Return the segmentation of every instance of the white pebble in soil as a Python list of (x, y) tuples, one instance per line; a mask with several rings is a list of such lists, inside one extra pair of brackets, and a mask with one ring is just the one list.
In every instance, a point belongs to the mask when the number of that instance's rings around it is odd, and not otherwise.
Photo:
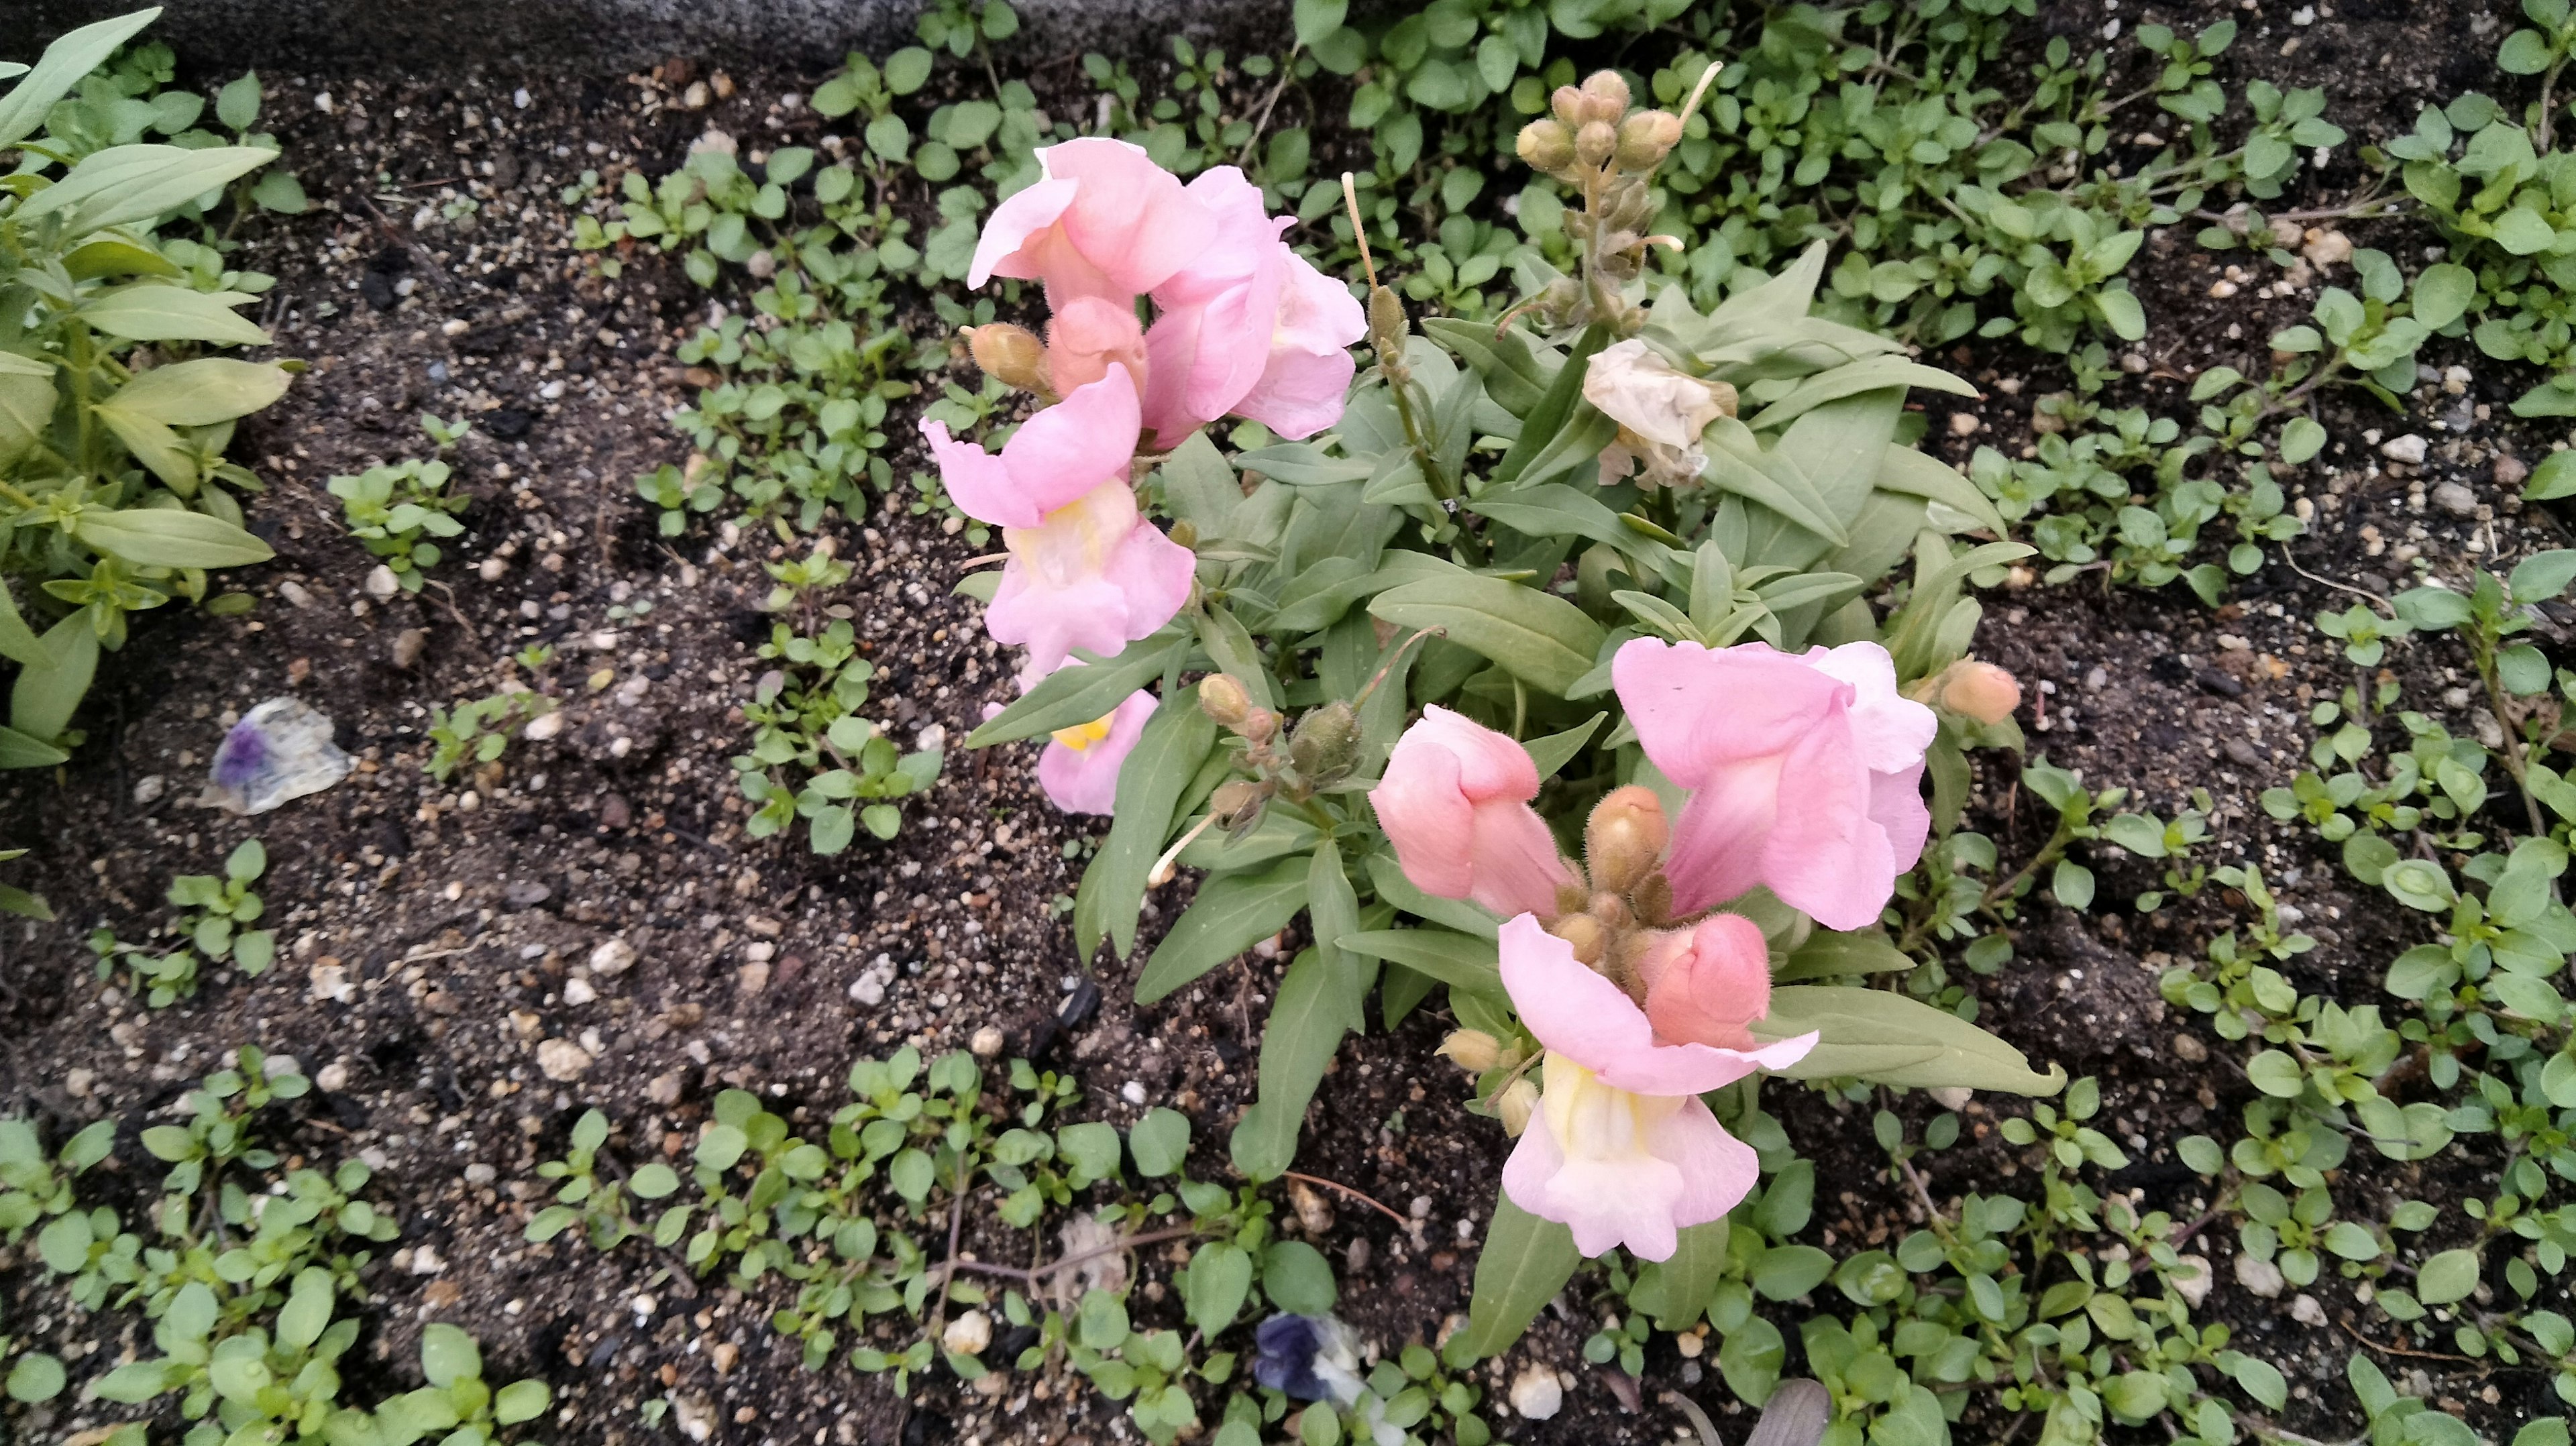
[(1122, 1099), (1128, 1104), (1142, 1107), (1146, 1102), (1148, 1097), (1144, 1086), (1140, 1081), (1130, 1080), (1123, 1085), (1120, 1092)]
[(1562, 1410), (1564, 1391), (1556, 1372), (1546, 1366), (1534, 1363), (1522, 1368), (1509, 1389), (1509, 1401), (1514, 1411), (1526, 1419), (1537, 1421), (1551, 1419)]

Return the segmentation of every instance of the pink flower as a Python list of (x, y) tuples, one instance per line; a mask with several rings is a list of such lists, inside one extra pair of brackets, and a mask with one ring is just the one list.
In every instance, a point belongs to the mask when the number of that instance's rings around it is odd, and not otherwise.
[(1022, 423), (997, 456), (975, 444), (954, 440), (943, 422), (928, 419), (919, 424), (940, 468), (942, 483), (961, 510), (978, 520), (1008, 528), (1035, 528), (1046, 517), (1112, 480), (1124, 481), (1134, 452), (1139, 423), (1136, 387), (1127, 368), (1103, 364), (1099, 378), (1068, 393), (1060, 403), (1041, 410)]
[(1768, 946), (1759, 928), (1743, 915), (1717, 914), (1702, 920), (1694, 930), (1659, 933), (1639, 961), (1638, 971), (1647, 990), (1644, 1009), (1658, 1039), (1666, 1043), (1691, 1042), (1739, 1050), (1755, 1048), (1747, 1025), (1767, 1013), (1771, 984)]
[(1499, 936), (1502, 979), (1523, 1021), (1545, 1048), (1542, 1101), (1505, 1167), (1503, 1187), (1515, 1204), (1537, 1216), (1568, 1225), (1581, 1252), (1595, 1256), (1621, 1244), (1641, 1259), (1661, 1261), (1675, 1253), (1678, 1229), (1723, 1218), (1759, 1178), (1756, 1153), (1724, 1130), (1699, 1096), (1763, 1068), (1781, 1068), (1803, 1057), (1818, 1039), (1811, 1033), (1752, 1050), (1659, 1042), (1646, 1014), (1617, 985), (1578, 962), (1571, 946), (1524, 914), (1503, 925)]
[(1676, 784), (1695, 791), (1677, 824), (1668, 866), (1678, 911), (1694, 912), (1763, 886), (1830, 929), (1858, 929), (1875, 921), (1893, 892), (1895, 877), (1918, 859), (1930, 827), (1919, 789), (1924, 753), (1938, 729), (1932, 710), (1898, 695), (1892, 659), (1877, 643), (1854, 643), (1792, 656), (1758, 641), (1720, 650), (1641, 638), (1622, 646), (1613, 663), (1614, 684), (1649, 758)]
[(1143, 413), (1160, 449), (1171, 448), (1199, 426), (1229, 413), (1250, 417), (1293, 439), (1309, 436), (1338, 420), (1355, 365), (1346, 349), (1365, 333), (1365, 316), (1347, 288), (1319, 274), (1278, 237), (1291, 221), (1266, 215), (1260, 191), (1231, 166), (1205, 171), (1187, 189), (1216, 219), (1216, 236), (1205, 252), (1152, 292), (1162, 314), (1146, 337), (1150, 361)]
[(1546, 824), (1529, 805), (1541, 787), (1535, 765), (1519, 742), (1434, 705), (1397, 742), (1370, 800), (1409, 880), (1428, 893), (1454, 899), (1470, 899), (1500, 914), (1555, 913), (1557, 887), (1572, 877)]
[(1125, 370), (1136, 393), (1143, 395), (1147, 363), (1145, 336), (1132, 307), (1097, 297), (1083, 296), (1070, 299), (1049, 324), (1045, 358), (1051, 387), (1059, 397), (1071, 397), (1077, 390), (1103, 378), (1113, 364)]
[(1152, 694), (1141, 689), (1122, 701), (1114, 711), (1088, 724), (1056, 730), (1037, 763), (1036, 776), (1046, 795), (1058, 808), (1068, 813), (1113, 814), (1120, 767), (1135, 746), (1158, 703)]
[[(1108, 657), (1162, 627), (1189, 600), (1196, 557), (1140, 516), (1129, 484), (1113, 476), (1067, 505), (1051, 510), (1034, 526), (1005, 526), (1004, 541), (1011, 556), (986, 618), (989, 633), (1002, 643), (1026, 645), (1029, 651), (1021, 676), (1029, 684), (1062, 666), (1077, 647)], [(1124, 371), (1112, 371), (1109, 381), (1121, 379)]]
[(992, 276), (1042, 280), (1050, 306), (1061, 309), (1075, 296), (1097, 296), (1122, 305), (1161, 284), (1208, 249), (1216, 229), (1215, 218), (1168, 172), (1153, 163), (1141, 147), (1108, 138), (1082, 138), (1036, 151), (1045, 178), (1000, 202), (986, 224), (968, 273), (968, 285), (979, 288)]

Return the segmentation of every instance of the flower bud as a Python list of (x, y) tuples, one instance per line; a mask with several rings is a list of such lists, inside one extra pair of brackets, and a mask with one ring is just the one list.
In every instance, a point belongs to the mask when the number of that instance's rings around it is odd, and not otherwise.
[(1584, 91), (1572, 85), (1564, 85), (1556, 88), (1551, 97), (1551, 110), (1555, 117), (1568, 128), (1581, 125), (1587, 115), (1587, 98)]
[(1409, 329), (1402, 305), (1394, 292), (1384, 287), (1377, 287), (1371, 291), (1368, 307), (1371, 346), (1382, 362), (1392, 358), (1400, 361), (1405, 337)]
[(1650, 789), (1632, 784), (1612, 791), (1598, 803), (1587, 821), (1585, 836), (1587, 864), (1594, 887), (1624, 896), (1655, 869), (1670, 839), (1670, 827), (1660, 800)]
[(964, 329), (973, 358), (984, 372), (1014, 388), (1041, 393), (1050, 391), (1045, 346), (1037, 336), (1025, 328), (1004, 322)]
[(1234, 780), (1218, 787), (1210, 797), (1210, 809), (1218, 827), (1235, 834), (1249, 828), (1260, 819), (1269, 797), (1269, 790), (1263, 785), (1247, 780)]
[(1575, 158), (1584, 166), (1597, 168), (1605, 164), (1615, 152), (1617, 144), (1617, 131), (1611, 123), (1599, 120), (1590, 120), (1585, 122), (1577, 133), (1575, 141)]
[(1571, 945), (1576, 958), (1588, 967), (1597, 965), (1606, 955), (1611, 941), (1609, 932), (1598, 919), (1587, 913), (1566, 913), (1547, 926), (1547, 931)]
[(1492, 1036), (1482, 1031), (1470, 1029), (1462, 1029), (1449, 1033), (1435, 1052), (1449, 1059), (1467, 1072), (1479, 1074), (1496, 1066), (1500, 1058), (1500, 1043)]
[(1203, 712), (1220, 726), (1238, 732), (1252, 717), (1254, 708), (1247, 690), (1241, 682), (1226, 674), (1218, 673), (1204, 677), (1197, 690), (1199, 704)]
[(1622, 169), (1638, 172), (1650, 171), (1662, 161), (1682, 136), (1682, 123), (1679, 118), (1661, 110), (1647, 110), (1630, 115), (1619, 125), (1616, 157)]
[(1631, 103), (1631, 90), (1625, 79), (1617, 71), (1606, 69), (1594, 73), (1583, 82), (1588, 117), (1602, 119), (1615, 124), (1627, 111)]
[(1552, 119), (1543, 118), (1530, 122), (1519, 133), (1515, 149), (1521, 160), (1540, 172), (1551, 173), (1564, 169), (1574, 161), (1573, 136), (1566, 126)]
[(1525, 1130), (1540, 1101), (1540, 1092), (1532, 1082), (1524, 1078), (1516, 1080), (1506, 1088), (1496, 1103), (1496, 1113), (1506, 1131), (1507, 1137), (1516, 1138)]
[(1306, 713), (1290, 736), (1290, 763), (1310, 786), (1326, 788), (1348, 776), (1357, 764), (1359, 730), (1356, 715), (1349, 703), (1336, 699)]
[(1996, 665), (1964, 659), (1948, 668), (1940, 697), (1942, 707), (1985, 724), (1996, 724), (2012, 716), (2019, 704), (2022, 692), (2015, 676)]

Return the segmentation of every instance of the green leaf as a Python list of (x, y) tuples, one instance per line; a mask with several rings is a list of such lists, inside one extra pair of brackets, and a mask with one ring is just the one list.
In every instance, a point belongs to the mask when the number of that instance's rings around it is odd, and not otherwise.
[(1180, 1170), (1188, 1152), (1191, 1129), (1188, 1117), (1170, 1108), (1157, 1107), (1148, 1111), (1129, 1132), (1128, 1150), (1139, 1174), (1150, 1179), (1172, 1175)]
[(1500, 979), (1497, 943), (1481, 937), (1433, 929), (1388, 929), (1343, 935), (1338, 941), (1342, 948), (1414, 969), (1456, 989), (1497, 999), (1507, 998)]
[(1592, 667), (1604, 636), (1603, 629), (1573, 603), (1553, 595), (1496, 578), (1473, 576), (1409, 583), (1378, 595), (1370, 603), (1371, 614), (1403, 628), (1439, 627), (1449, 641), (1470, 648), (1525, 682), (1560, 697)]
[(1451, 1338), (1443, 1353), (1453, 1367), (1462, 1367), (1508, 1350), (1539, 1312), (1565, 1285), (1582, 1259), (1568, 1227), (1530, 1215), (1506, 1196), (1497, 1195), (1494, 1215), (1476, 1268), (1468, 1324)]
[(1204, 881), (1195, 900), (1153, 952), (1135, 987), (1136, 1002), (1150, 1005), (1283, 929), (1307, 903), (1310, 860), (1291, 856), (1260, 872), (1224, 874)]
[(276, 150), (241, 147), (188, 148), (166, 145), (144, 144), (108, 147), (83, 158), (64, 178), (22, 202), (16, 216), (22, 222), (59, 214), (66, 237), (77, 238), (113, 226), (156, 219), (277, 158)]
[(2477, 295), (2476, 276), (2466, 267), (2446, 262), (2430, 266), (2415, 279), (2412, 296), (2412, 313), (2415, 320), (2431, 331), (2439, 331), (2464, 314)]
[(1607, 718), (1606, 713), (1597, 713), (1584, 723), (1574, 728), (1528, 741), (1524, 746), (1542, 780), (1552, 777), (1577, 756)]
[(1262, 1291), (1278, 1309), (1295, 1314), (1318, 1316), (1331, 1312), (1337, 1302), (1337, 1286), (1331, 1266), (1322, 1253), (1313, 1246), (1300, 1241), (1281, 1241), (1271, 1244), (1264, 1253), (1261, 1276)]
[(54, 1356), (32, 1352), (20, 1358), (11, 1369), (6, 1382), (6, 1391), (9, 1397), (23, 1403), (35, 1403), (49, 1400), (60, 1394), (66, 1383), (66, 1370)]
[(493, 1402), (493, 1416), (496, 1424), (511, 1425), (535, 1419), (546, 1411), (551, 1401), (550, 1390), (542, 1381), (523, 1379), (509, 1384), (496, 1393)]
[(1262, 1035), (1258, 1068), (1259, 1097), (1243, 1116), (1230, 1138), (1230, 1152), (1238, 1169), (1254, 1180), (1274, 1179), (1290, 1166), (1307, 1109), (1346, 1032), (1359, 1027), (1355, 1016), (1366, 986), (1353, 993), (1351, 979), (1336, 979), (1317, 948), (1300, 951), (1280, 980)]
[(232, 309), (257, 299), (244, 292), (207, 293), (176, 285), (142, 282), (99, 293), (80, 308), (79, 319), (97, 330), (121, 338), (142, 341), (182, 340), (257, 346), (268, 343), (268, 334)]
[(1078, 652), (1074, 655), (1088, 666), (1061, 668), (967, 737), (966, 747), (979, 748), (1047, 734), (1062, 728), (1087, 724), (1114, 711), (1118, 704), (1148, 681), (1162, 676), (1186, 655), (1191, 639), (1172, 628), (1131, 644), (1110, 660)]
[(1481, 907), (1470, 902), (1428, 895), (1406, 878), (1397, 860), (1388, 853), (1373, 853), (1366, 860), (1366, 869), (1378, 898), (1406, 914), (1436, 922), (1452, 930), (1488, 940), (1497, 938), (1500, 922)]
[(1198, 706), (1195, 693), (1183, 691), (1161, 701), (1119, 772), (1111, 827), (1085, 877), (1092, 892), (1092, 920), (1093, 931), (1087, 941), (1077, 939), (1084, 959), (1090, 958), (1103, 931), (1122, 960), (1133, 950), (1141, 906), (1153, 865), (1166, 845), (1181, 796), (1215, 745), (1216, 726)]
[(288, 1302), (280, 1309), (276, 1322), (276, 1343), (287, 1352), (301, 1352), (313, 1344), (329, 1324), (334, 1300), (334, 1287), (329, 1271), (318, 1267), (309, 1267), (297, 1273)]
[(1212, 1339), (1233, 1323), (1249, 1294), (1254, 1276), (1254, 1263), (1249, 1253), (1234, 1243), (1218, 1241), (1201, 1246), (1189, 1262), (1182, 1298), (1189, 1322), (1206, 1338)]
[(8, 149), (40, 128), (53, 105), (115, 52), (118, 47), (161, 15), (157, 6), (81, 26), (58, 37), (6, 96), (0, 96), (0, 149)]
[(2325, 428), (2313, 419), (2303, 415), (2294, 417), (2283, 428), (2279, 441), (2282, 462), (2292, 465), (2302, 465), (2318, 455), (2328, 438)]
[(12, 728), (0, 727), (0, 769), (48, 767), (68, 761), (70, 754), (64, 750)]
[(478, 1348), (470, 1335), (452, 1324), (434, 1321), (423, 1328), (420, 1345), (422, 1371), (431, 1385), (444, 1390), (462, 1380), (479, 1379), (481, 1361)]
[(1789, 1078), (1819, 1079), (1851, 1074), (1872, 1082), (1925, 1088), (1962, 1086), (2032, 1095), (2052, 1095), (2065, 1084), (2065, 1072), (2054, 1064), (2046, 1077), (2032, 1072), (2023, 1053), (1954, 1015), (1891, 991), (1837, 986), (1794, 985), (1773, 989), (1769, 1015), (1750, 1025), (1758, 1040), (1770, 1041), (1816, 1031), (1820, 1042), (1799, 1062), (1774, 1072)]
[(1915, 967), (1917, 961), (1896, 948), (1882, 929), (1843, 932), (1816, 929), (1772, 971), (1775, 985), (1844, 975), (1905, 970)]
[(140, 566), (215, 568), (249, 565), (270, 560), (275, 555), (267, 543), (238, 526), (204, 514), (171, 508), (84, 510), (74, 516), (72, 531), (82, 543)]
[(1714, 1294), (1729, 1273), (1731, 1226), (1726, 1219), (1679, 1229), (1675, 1254), (1661, 1262), (1641, 1267), (1638, 1282), (1629, 1299), (1632, 1308), (1650, 1314), (1659, 1329), (1684, 1331), (1701, 1318)]
[(50, 664), (51, 658), (44, 644), (27, 624), (18, 610), (5, 579), (0, 579), (0, 656), (23, 664), (42, 667)]
[(85, 615), (76, 612), (55, 624), (41, 639), (51, 660), (47, 667), (24, 666), (14, 683), (11, 696), (10, 728), (36, 739), (51, 741), (66, 730), (94, 675), (99, 651), (98, 636)]
[(159, 367), (138, 374), (97, 410), (138, 417), (170, 426), (211, 426), (259, 411), (282, 396), (293, 379), (279, 366), (227, 358), (203, 358)]
[(2491, 224), (2492, 239), (2507, 251), (2518, 256), (2532, 255), (2549, 249), (2555, 243), (2556, 233), (2541, 215), (2528, 207), (2516, 205), (2497, 217)]
[(2248, 1080), (2264, 1093), (2279, 1098), (2296, 1098), (2304, 1087), (2304, 1075), (2296, 1060), (2282, 1051), (2266, 1049), (2256, 1054), (2245, 1067)]
[(2454, 1303), (2469, 1296), (2478, 1284), (2481, 1272), (2481, 1263), (2477, 1250), (2463, 1248), (2440, 1252), (2424, 1262), (2418, 1271), (2416, 1295), (2425, 1305), (2434, 1306)]
[(1347, 0), (1294, 0), (1292, 15), (1296, 42), (1300, 47), (1311, 48), (1342, 25), (1347, 11)]

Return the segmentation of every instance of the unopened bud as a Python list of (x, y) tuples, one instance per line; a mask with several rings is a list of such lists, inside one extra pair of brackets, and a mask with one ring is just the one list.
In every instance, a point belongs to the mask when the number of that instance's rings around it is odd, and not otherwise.
[(1570, 944), (1577, 960), (1588, 967), (1597, 965), (1606, 955), (1610, 942), (1610, 933), (1601, 921), (1587, 913), (1568, 913), (1547, 926), (1547, 931)]
[(1623, 895), (1641, 883), (1664, 855), (1664, 845), (1672, 841), (1672, 825), (1664, 816), (1664, 801), (1651, 789), (1632, 784), (1613, 789), (1592, 807), (1592, 817), (1583, 824), (1583, 862), (1592, 872), (1592, 887)]
[(1289, 743), (1290, 763), (1307, 782), (1316, 787), (1328, 787), (1348, 776), (1357, 764), (1359, 732), (1356, 714), (1349, 703), (1336, 699), (1306, 713), (1293, 732)]
[(1647, 110), (1630, 115), (1619, 125), (1616, 155), (1619, 165), (1626, 170), (1638, 172), (1650, 171), (1662, 161), (1682, 136), (1682, 123), (1679, 118), (1659, 110)]
[(1964, 659), (1948, 669), (1940, 697), (1942, 707), (1988, 725), (2010, 718), (2019, 705), (2022, 691), (2016, 678), (2008, 671), (1992, 664)]
[[(1172, 542), (1181, 547), (1194, 549), (1199, 538), (1196, 524), (1189, 519), (1183, 518), (1174, 521), (1166, 533)], [(1728, 388), (1728, 395), (1732, 397), (1732, 389)], [(1728, 415), (1734, 415), (1731, 406)]]
[(1631, 90), (1625, 79), (1617, 71), (1605, 69), (1596, 72), (1583, 82), (1588, 115), (1615, 123), (1627, 112), (1631, 102)]
[(1527, 1127), (1540, 1102), (1540, 1091), (1530, 1080), (1524, 1078), (1513, 1081), (1496, 1101), (1496, 1113), (1508, 1137), (1517, 1138)]
[(1451, 1032), (1435, 1051), (1470, 1073), (1480, 1074), (1495, 1067), (1500, 1060), (1500, 1043), (1492, 1036), (1480, 1030), (1463, 1029)]
[(1579, 126), (1587, 116), (1587, 98), (1581, 89), (1572, 85), (1563, 85), (1556, 88), (1551, 96), (1551, 111), (1559, 121), (1569, 127)]
[(1379, 286), (1371, 291), (1368, 308), (1371, 346), (1382, 362), (1391, 358), (1400, 359), (1409, 327), (1401, 302), (1393, 291)]
[(1516, 145), (1517, 154), (1524, 163), (1543, 173), (1552, 173), (1564, 169), (1574, 161), (1573, 136), (1566, 126), (1552, 119), (1543, 118), (1531, 122), (1519, 132)]
[(1671, 882), (1663, 871), (1652, 872), (1632, 890), (1630, 897), (1632, 906), (1640, 920), (1650, 926), (1660, 927), (1672, 922), (1674, 898)]
[(1239, 731), (1252, 716), (1254, 709), (1248, 691), (1241, 682), (1226, 674), (1218, 673), (1205, 677), (1198, 687), (1198, 701), (1203, 712), (1219, 726)]
[(1576, 134), (1575, 145), (1576, 159), (1584, 166), (1597, 168), (1605, 164), (1617, 149), (1617, 130), (1610, 122), (1598, 120), (1591, 120), (1584, 123)]
[(1634, 926), (1634, 916), (1625, 900), (1619, 895), (1603, 890), (1595, 893), (1589, 902), (1587, 913), (1612, 934), (1622, 933)]
[(1038, 336), (1025, 328), (1004, 322), (964, 329), (974, 360), (985, 373), (1017, 389), (1042, 393), (1050, 391), (1045, 346)]

